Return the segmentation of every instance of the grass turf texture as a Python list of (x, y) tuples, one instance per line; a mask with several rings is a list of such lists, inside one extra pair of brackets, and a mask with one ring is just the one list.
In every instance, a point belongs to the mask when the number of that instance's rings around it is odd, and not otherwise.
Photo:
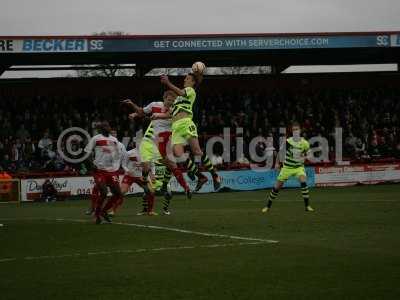
[[(284, 190), (269, 213), (261, 214), (266, 191), (197, 195), (187, 203), (182, 196), (176, 196), (172, 203), (173, 215), (151, 217), (134, 215), (140, 208), (141, 198), (128, 198), (114, 222), (154, 225), (211, 233), (278, 240), (277, 244), (264, 243), (253, 244), (249, 241), (119, 225), (100, 225), (56, 220), (57, 218), (91, 220), (83, 214), (90, 201), (70, 201), (55, 203), (26, 203), (19, 208), (12, 204), (0, 204), (0, 241), (0, 299), (268, 299), (400, 299), (400, 185), (311, 189), (311, 205), (317, 209), (315, 213), (305, 213), (299, 190)], [(161, 210), (161, 198), (156, 207)]]

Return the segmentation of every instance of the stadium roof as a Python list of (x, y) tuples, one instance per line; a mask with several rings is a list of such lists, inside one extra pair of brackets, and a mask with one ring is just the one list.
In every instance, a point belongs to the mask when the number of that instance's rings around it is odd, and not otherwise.
[(152, 68), (175, 67), (186, 67), (196, 60), (201, 60), (210, 66), (235, 66), (272, 65), (276, 71), (283, 70), (292, 65), (334, 65), (357, 64), (392, 63), (398, 64), (400, 60), (400, 30), (389, 32), (308, 33), (246, 34), (203, 34), (189, 35), (97, 36), (0, 36), (0, 73), (14, 66), (51, 65), (114, 64), (136, 64), (138, 70), (143, 70), (138, 74), (144, 74)]

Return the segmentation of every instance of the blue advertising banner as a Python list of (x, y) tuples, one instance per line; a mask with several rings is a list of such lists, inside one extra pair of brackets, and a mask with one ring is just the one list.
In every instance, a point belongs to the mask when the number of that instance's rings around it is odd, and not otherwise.
[[(237, 191), (246, 191), (272, 188), (275, 183), (279, 171), (268, 169), (259, 169), (255, 170), (248, 170), (226, 171), (218, 172), (222, 179), (222, 183), (221, 188), (228, 188)], [(308, 182), (309, 187), (315, 186), (315, 169), (307, 166), (306, 171)], [(204, 185), (200, 191), (202, 193), (214, 192), (212, 180), (210, 174), (204, 173), (210, 180)], [(295, 178), (291, 178), (285, 183), (284, 187), (300, 187), (299, 183)], [(182, 192), (183, 190), (174, 177), (171, 181), (171, 186), (172, 190)], [(191, 185), (191, 189), (195, 189), (195, 182), (192, 182), (185, 174), (185, 179)]]
[(394, 47), (400, 47), (400, 34), (396, 34), (398, 35), (391, 35), (391, 46)]
[(0, 53), (45, 53), (80, 52), (160, 52), (211, 51), (275, 50), (286, 49), (322, 49), (337, 48), (396, 47), (400, 45), (399, 34), (361, 34), (359, 35), (318, 35), (268, 36), (258, 35), (250, 36), (246, 35), (240, 36), (224, 36), (220, 35), (210, 36), (178, 36), (172, 37), (154, 36), (156, 37), (125, 36), (121, 38), (105, 38), (100, 36), (64, 38), (60, 37), (48, 37), (12, 38), (0, 37)]
[(85, 39), (31, 39), (9, 40), (1, 40), (0, 36), (0, 53), (48, 53), (83, 52), (88, 52), (88, 41)]
[(374, 36), (369, 35), (367, 36), (317, 36), (285, 37), (261, 37), (213, 38), (181, 38), (163, 39), (113, 40), (115, 39), (99, 40), (95, 41), (95, 46), (92, 47), (92, 40), (89, 46), (89, 51), (106, 52), (153, 52), (176, 51), (220, 51), (243, 50), (263, 50), (296, 49), (345, 48), (372, 47), (390, 47), (390, 35)]

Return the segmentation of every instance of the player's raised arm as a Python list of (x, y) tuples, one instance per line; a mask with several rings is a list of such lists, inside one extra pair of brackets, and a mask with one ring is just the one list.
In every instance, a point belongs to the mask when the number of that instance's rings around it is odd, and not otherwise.
[(92, 137), (89, 141), (87, 145), (85, 147), (83, 152), (90, 153), (90, 154), (86, 160), (86, 161), (89, 165), (90, 168), (96, 167), (94, 165), (94, 150), (96, 143), (96, 138), (94, 137)]
[(89, 141), (87, 145), (85, 146), (84, 151), (87, 153), (92, 153), (94, 149), (96, 142), (96, 138), (94, 137), (92, 137)]
[(280, 164), (279, 151), (278, 154), (277, 153), (274, 167), (276, 169), (280, 169)]
[(126, 99), (122, 101), (121, 100), (121, 104), (126, 107), (132, 111), (135, 111), (137, 115), (135, 116), (139, 117), (142, 117), (144, 115), (143, 108), (139, 107), (133, 100), (130, 99)]
[(181, 89), (176, 86), (170, 82), (170, 81), (167, 75), (161, 75), (161, 83), (167, 86), (168, 88), (169, 89), (173, 91), (179, 96), (186, 96), (186, 92), (185, 89)]
[(164, 119), (170, 119), (172, 116), (170, 111), (168, 111), (164, 113), (153, 113), (150, 118), (151, 120)]

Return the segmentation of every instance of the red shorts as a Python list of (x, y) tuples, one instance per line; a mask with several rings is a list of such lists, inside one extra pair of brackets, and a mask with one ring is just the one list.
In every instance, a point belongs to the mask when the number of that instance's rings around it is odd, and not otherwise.
[(93, 177), (96, 184), (97, 185), (105, 185), (110, 187), (117, 186), (119, 187), (119, 176), (118, 171), (112, 172), (105, 171), (101, 170), (95, 170)]
[(166, 157), (167, 153), (167, 147), (169, 143), (172, 132), (168, 131), (164, 132), (161, 132), (158, 136), (158, 148), (160, 153), (162, 157)]
[(122, 178), (122, 183), (127, 185), (130, 186), (134, 183), (136, 183), (140, 186), (142, 186), (144, 185), (144, 181), (143, 181), (142, 177), (135, 177), (128, 175), (124, 175), (123, 180)]

